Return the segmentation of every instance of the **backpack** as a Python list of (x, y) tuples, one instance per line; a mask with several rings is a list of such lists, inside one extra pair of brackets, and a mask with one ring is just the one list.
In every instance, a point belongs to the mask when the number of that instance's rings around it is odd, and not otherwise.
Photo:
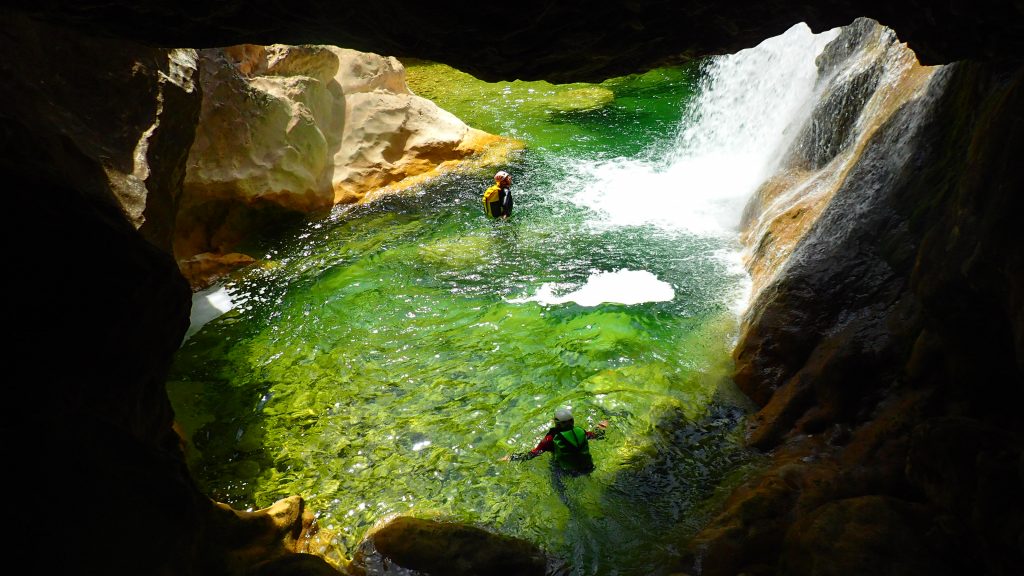
[(572, 429), (558, 432), (552, 437), (555, 445), (555, 452), (554, 457), (556, 462), (565, 469), (578, 472), (588, 472), (594, 469), (594, 465), (589, 449), (586, 433), (584, 429), (577, 426)]
[(494, 202), (498, 201), (499, 197), (500, 187), (497, 183), (486, 189), (483, 195), (483, 201), (486, 203)]
[(492, 208), (492, 204), (496, 203), (499, 201), (501, 189), (499, 184), (496, 183), (484, 191), (482, 198), (484, 210), (487, 215), (493, 217), (500, 216), (501, 210), (500, 206), (496, 207), (497, 214), (493, 213)]

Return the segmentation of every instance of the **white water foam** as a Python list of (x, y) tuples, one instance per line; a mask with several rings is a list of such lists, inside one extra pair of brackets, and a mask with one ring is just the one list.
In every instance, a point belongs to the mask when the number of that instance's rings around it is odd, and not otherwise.
[(630, 305), (648, 302), (671, 301), (675, 296), (675, 291), (671, 285), (659, 279), (651, 272), (623, 269), (612, 272), (594, 272), (582, 287), (562, 295), (555, 294), (562, 286), (550, 283), (543, 284), (533, 296), (510, 300), (513, 304), (534, 301), (546, 305), (574, 302), (582, 306), (592, 307), (604, 303), (616, 303)]
[(189, 328), (184, 337), (183, 342), (187, 340), (198, 331), (202, 326), (232, 309), (235, 305), (225, 287), (221, 285), (216, 285), (193, 294)]
[(691, 104), (672, 151), (667, 157), (643, 159), (622, 158), (598, 162), (577, 162), (564, 189), (580, 191), (571, 198), (574, 203), (594, 210), (601, 216), (592, 223), (600, 228), (651, 224), (670, 231), (684, 231), (700, 235), (735, 235), (744, 204), (771, 173), (784, 151), (811, 110), (817, 73), (815, 58), (838, 33), (838, 29), (814, 35), (805, 24), (795, 25), (782, 35), (765, 41), (753, 48), (711, 60), (704, 70), (700, 93)]
[[(712, 58), (704, 68), (698, 95), (689, 105), (671, 151), (665, 155), (642, 158), (620, 158), (602, 161), (574, 161), (562, 189), (578, 191), (569, 200), (594, 212), (591, 225), (597, 229), (651, 225), (666, 231), (735, 239), (743, 209), (750, 197), (773, 171), (813, 108), (817, 75), (815, 60), (825, 46), (839, 34), (839, 28), (815, 35), (803, 22), (753, 48), (732, 55)], [(649, 301), (638, 289), (640, 275), (620, 284), (600, 274), (591, 277), (585, 286), (558, 297), (555, 292), (557, 285), (543, 285), (530, 300), (551, 304), (572, 301), (585, 305), (607, 301), (627, 303)], [(745, 307), (750, 293), (750, 280), (743, 267), (738, 250), (723, 250), (711, 255), (724, 261), (731, 273), (741, 278), (730, 308), (739, 315)], [(644, 274), (660, 283), (650, 272), (627, 271), (632, 275)]]

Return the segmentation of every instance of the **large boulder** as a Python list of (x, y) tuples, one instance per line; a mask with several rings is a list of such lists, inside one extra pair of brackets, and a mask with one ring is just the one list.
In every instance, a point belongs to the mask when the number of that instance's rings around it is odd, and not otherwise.
[(186, 176), (175, 228), (174, 253), (194, 288), (200, 288), (235, 265), (253, 262), (234, 251), (241, 243), (278, 222), (291, 217), (324, 212), (336, 204), (361, 202), (369, 193), (384, 194), (406, 187), (470, 158), (479, 158), (505, 140), (470, 127), (430, 101), (412, 94), (406, 85), (404, 66), (394, 58), (330, 46), (240, 45), (226, 48), (206, 49), (199, 51), (203, 104), (194, 144), (189, 153)]
[(406, 516), (399, 516), (386, 521), (372, 530), (361, 544), (349, 570), (358, 576), (393, 572), (412, 575), (418, 574), (456, 576), (492, 575), (497, 576), (542, 576), (546, 573), (547, 559), (543, 551), (529, 542), (493, 533), (477, 527), (456, 522), (423, 519)]

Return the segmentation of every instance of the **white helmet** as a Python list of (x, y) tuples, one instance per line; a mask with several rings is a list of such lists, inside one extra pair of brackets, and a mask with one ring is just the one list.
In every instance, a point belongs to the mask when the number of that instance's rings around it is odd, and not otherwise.
[(566, 408), (560, 408), (555, 411), (554, 416), (554, 421), (557, 423), (565, 423), (572, 422), (574, 418), (570, 410)]
[(511, 175), (507, 172), (503, 170), (496, 172), (494, 179), (497, 183), (511, 184)]

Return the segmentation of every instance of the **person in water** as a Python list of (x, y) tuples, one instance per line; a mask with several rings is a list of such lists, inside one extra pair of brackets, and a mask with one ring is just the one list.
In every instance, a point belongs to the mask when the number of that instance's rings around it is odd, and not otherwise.
[(510, 174), (503, 170), (497, 172), (494, 177), (495, 183), (484, 192), (482, 199), (485, 213), (489, 216), (496, 219), (507, 219), (511, 213), (513, 206), (513, 201), (511, 190), (512, 179)]
[(594, 463), (589, 450), (588, 439), (604, 439), (608, 424), (607, 420), (600, 421), (597, 431), (588, 431), (581, 427), (575, 425), (571, 411), (565, 408), (560, 408), (554, 412), (553, 426), (535, 448), (527, 452), (513, 454), (503, 457), (502, 461), (523, 461), (532, 459), (546, 452), (553, 452), (553, 465), (561, 471), (573, 475), (585, 474), (594, 470)]

